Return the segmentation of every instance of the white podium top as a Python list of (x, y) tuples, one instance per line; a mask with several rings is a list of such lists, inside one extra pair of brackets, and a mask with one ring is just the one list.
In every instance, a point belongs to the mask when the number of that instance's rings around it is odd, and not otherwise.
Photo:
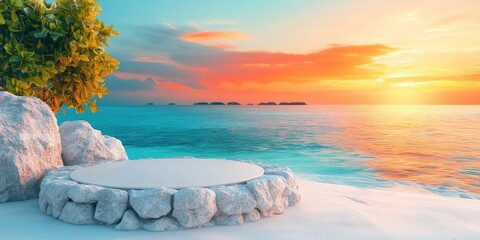
[(241, 183), (263, 175), (264, 169), (256, 165), (243, 162), (215, 159), (187, 159), (179, 158), (177, 159), (156, 159), (134, 160), (118, 162), (110, 162), (78, 169), (70, 174), (71, 179), (81, 183), (121, 189), (139, 189), (165, 187), (177, 189), (189, 187), (206, 187)]

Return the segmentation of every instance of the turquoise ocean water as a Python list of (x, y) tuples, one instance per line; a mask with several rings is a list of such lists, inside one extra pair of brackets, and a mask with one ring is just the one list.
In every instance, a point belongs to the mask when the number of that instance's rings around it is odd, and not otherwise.
[(480, 106), (184, 106), (102, 106), (100, 111), (94, 114), (76, 114), (72, 111), (57, 115), (59, 123), (72, 120), (87, 120), (104, 134), (116, 137), (122, 141), (130, 159), (188, 156), (203, 158), (245, 159), (288, 166), (300, 176), (309, 180), (366, 187), (376, 187), (394, 184), (406, 184), (422, 187), (443, 195), (476, 198), (480, 195)]

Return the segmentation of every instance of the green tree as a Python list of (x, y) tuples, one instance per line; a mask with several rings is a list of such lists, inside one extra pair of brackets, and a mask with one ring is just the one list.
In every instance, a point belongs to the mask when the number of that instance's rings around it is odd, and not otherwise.
[(103, 79), (117, 69), (118, 61), (110, 56), (103, 48), (112, 35), (118, 36), (118, 32), (114, 31), (112, 26), (107, 26), (96, 18), (101, 9), (95, 0), (56, 0), (52, 3), (45, 2), (40, 0), (0, 0), (0, 90), (5, 90), (17, 95), (36, 96), (48, 104), (55, 113), (63, 106), (75, 108), (77, 112), (83, 112), (89, 107), (92, 112), (97, 112), (96, 99), (108, 93)]

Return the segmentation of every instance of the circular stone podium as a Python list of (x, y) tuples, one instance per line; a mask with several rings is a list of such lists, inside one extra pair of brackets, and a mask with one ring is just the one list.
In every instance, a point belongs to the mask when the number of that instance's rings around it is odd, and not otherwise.
[(105, 162), (91, 166), (66, 166), (49, 172), (42, 180), (39, 197), (39, 207), (41, 212), (70, 224), (97, 224), (110, 226), (123, 231), (142, 229), (150, 231), (162, 231), (218, 225), (234, 225), (256, 221), (261, 218), (283, 213), (287, 207), (297, 205), (301, 198), (295, 176), (289, 168), (275, 165), (268, 165), (250, 161), (235, 161), (212, 159), (175, 158), (177, 159), (151, 159), (128, 161)]
[(71, 179), (80, 183), (112, 188), (129, 189), (161, 188), (159, 187), (178, 189), (192, 187), (207, 187), (236, 184), (244, 182), (262, 176), (264, 172), (263, 168), (253, 164), (243, 162), (214, 159), (161, 159), (155, 160), (151, 159), (149, 160), (113, 162), (115, 163), (95, 165), (73, 171), (70, 175)]

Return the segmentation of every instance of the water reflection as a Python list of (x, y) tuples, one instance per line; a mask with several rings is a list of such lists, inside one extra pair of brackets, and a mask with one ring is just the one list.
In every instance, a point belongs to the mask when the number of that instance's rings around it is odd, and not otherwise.
[(480, 194), (480, 108), (476, 106), (372, 106), (368, 107), (362, 106), (343, 113), (344, 117), (337, 117), (337, 124), (344, 127), (344, 131), (331, 133), (338, 136), (340, 140), (336, 142), (347, 150), (358, 152), (373, 157), (365, 163), (371, 168), (377, 170), (376, 176), (387, 179), (400, 180), (406, 180), (423, 184), (463, 189)]

